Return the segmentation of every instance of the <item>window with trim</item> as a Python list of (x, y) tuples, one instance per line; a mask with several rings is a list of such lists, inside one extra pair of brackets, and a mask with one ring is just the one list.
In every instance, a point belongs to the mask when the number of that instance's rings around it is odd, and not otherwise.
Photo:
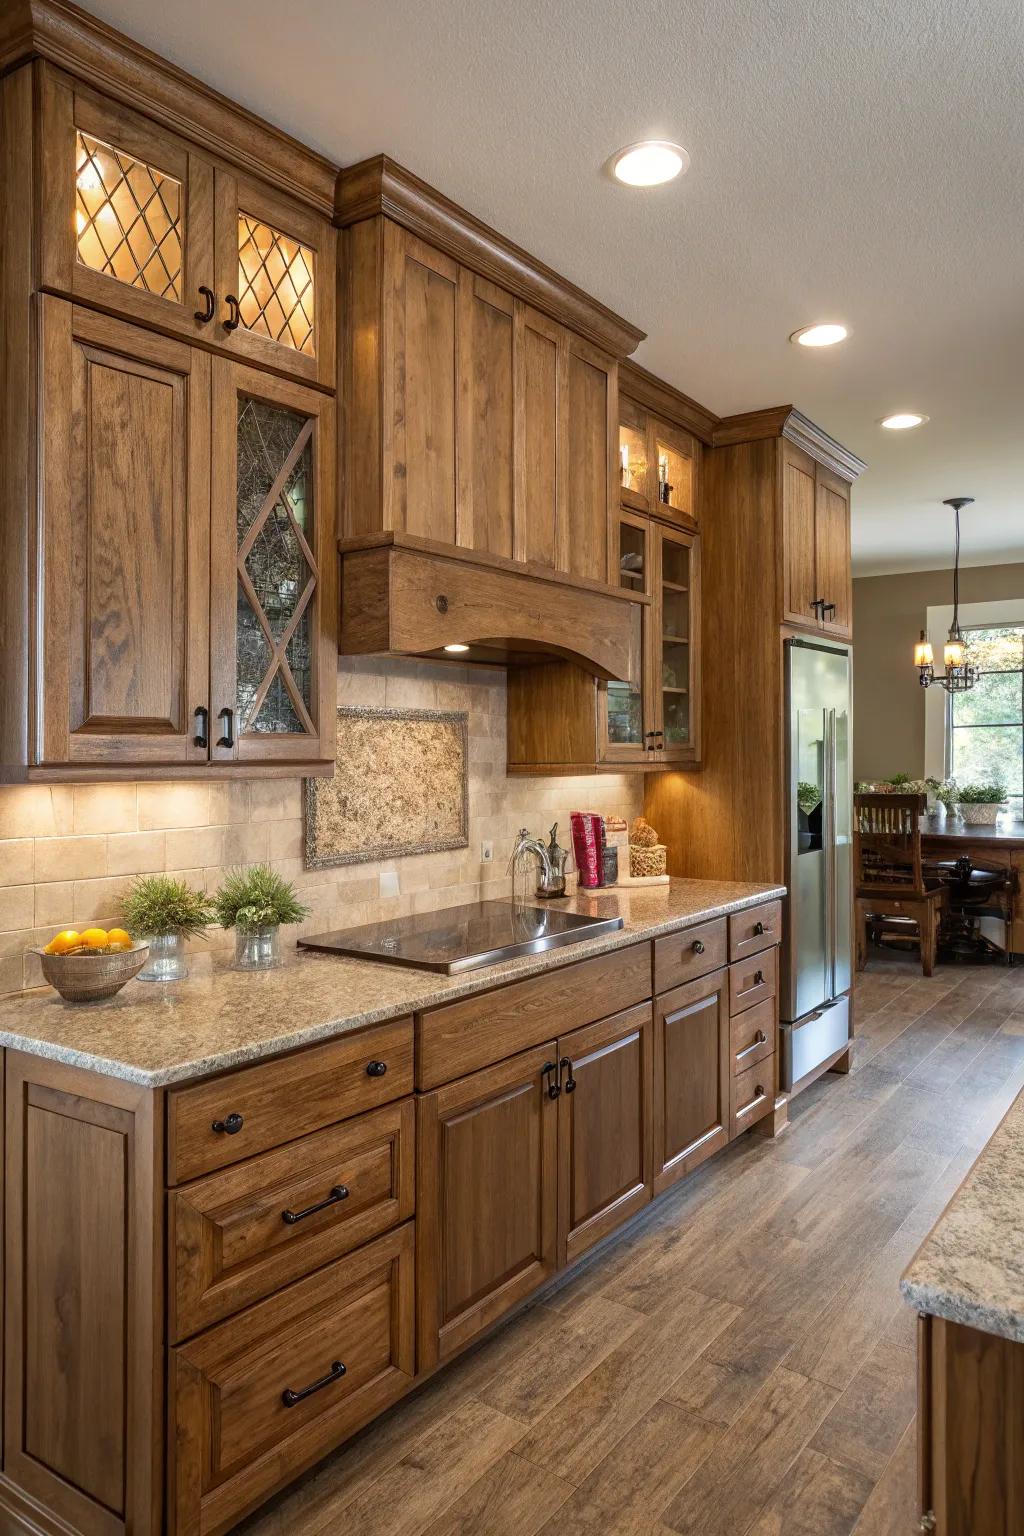
[(949, 697), (947, 719), (947, 771), (961, 784), (1001, 782), (1006, 786), (1009, 804), (1020, 818), (1024, 801), (1024, 624), (972, 628), (964, 631), (968, 660), (978, 668), (980, 674), (973, 689)]

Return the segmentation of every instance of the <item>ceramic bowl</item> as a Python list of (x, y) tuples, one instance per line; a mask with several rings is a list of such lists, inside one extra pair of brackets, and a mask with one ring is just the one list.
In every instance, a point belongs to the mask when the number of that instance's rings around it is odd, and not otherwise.
[(73, 1003), (95, 1001), (113, 996), (142, 969), (149, 952), (149, 944), (137, 943), (131, 949), (107, 954), (48, 954), (38, 948), (33, 951), (39, 955), (44, 978), (65, 1000)]

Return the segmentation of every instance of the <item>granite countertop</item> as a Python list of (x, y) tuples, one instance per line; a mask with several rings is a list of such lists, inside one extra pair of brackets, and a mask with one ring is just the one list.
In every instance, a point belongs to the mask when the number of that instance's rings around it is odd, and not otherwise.
[(1015, 1341), (1024, 1343), (1024, 1091), (1017, 1098), (899, 1282), (903, 1296), (920, 1311)]
[(623, 916), (623, 929), (565, 947), (452, 976), (381, 963), (294, 950), (280, 969), (263, 973), (231, 971), (228, 962), (199, 957), (188, 980), (173, 985), (132, 981), (111, 1000), (81, 1005), (66, 1004), (49, 987), (0, 1000), (0, 1045), (154, 1088), (185, 1081), (394, 1018), (685, 927), (785, 894), (784, 887), (724, 881), (673, 880), (669, 885), (582, 893), (554, 904), (595, 917)]

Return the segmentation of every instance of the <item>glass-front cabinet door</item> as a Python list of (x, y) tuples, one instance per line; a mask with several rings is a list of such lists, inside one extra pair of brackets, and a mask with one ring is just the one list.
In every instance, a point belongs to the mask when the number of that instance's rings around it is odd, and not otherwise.
[(700, 754), (700, 589), (699, 536), (675, 531), (657, 522), (652, 526), (653, 540), (654, 620), (657, 635), (653, 685), (655, 748), (662, 762), (696, 763)]
[(334, 454), (334, 401), (317, 391), (221, 360), (214, 370), (211, 661), (211, 755), (214, 761), (314, 762), (333, 759), (336, 712), (335, 624), (336, 556), (330, 468)]
[[(650, 637), (650, 606), (637, 604), (632, 606), (634, 629), (633, 653), (636, 661), (636, 676), (628, 681), (610, 681), (600, 685), (600, 733), (599, 752), (603, 761), (625, 764), (648, 760), (653, 740), (647, 686)], [(613, 529), (611, 555), (619, 586), (640, 596), (649, 596), (651, 581), (651, 526), (648, 518), (622, 510)]]
[(328, 221), (255, 182), (218, 169), (216, 180), (216, 249), (217, 289), (221, 301), (216, 328), (217, 342), (253, 362), (335, 388), (335, 233)]

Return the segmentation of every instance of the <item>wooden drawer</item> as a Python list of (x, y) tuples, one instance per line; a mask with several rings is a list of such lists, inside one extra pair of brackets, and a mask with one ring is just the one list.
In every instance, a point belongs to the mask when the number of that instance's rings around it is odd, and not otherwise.
[(430, 1090), (549, 1040), (555, 1033), (563, 1033), (619, 1012), (651, 997), (651, 944), (640, 943), (524, 980), (417, 1016), (417, 1088)]
[(775, 1052), (776, 1044), (776, 1003), (772, 997), (732, 1017), (730, 1025), (732, 1075), (736, 1075), (753, 1067)]
[(414, 1207), (415, 1104), (410, 1098), (316, 1133), (171, 1192), (168, 1197), (169, 1273), (169, 1338), (174, 1343), (259, 1300), (411, 1217)]
[(730, 1013), (737, 1014), (755, 1005), (775, 997), (777, 990), (778, 952), (774, 948), (754, 955), (731, 965), (729, 969)]
[(658, 994), (724, 966), (727, 960), (727, 919), (721, 918), (654, 940), (654, 993)]
[(781, 925), (782, 903), (778, 899), (729, 915), (729, 960), (734, 961), (781, 943)]
[(169, 1093), (167, 1182), (179, 1184), (406, 1095), (412, 1092), (413, 1030), (408, 1017)]
[(770, 1113), (774, 1106), (774, 1085), (775, 1061), (773, 1053), (754, 1065), (734, 1075), (731, 1080), (730, 1097), (730, 1139), (735, 1138)]
[(170, 1384), (172, 1413), (171, 1530), (177, 1536), (217, 1536), (402, 1395), (412, 1382), (414, 1371), (413, 1223), (409, 1223), (170, 1352)]

